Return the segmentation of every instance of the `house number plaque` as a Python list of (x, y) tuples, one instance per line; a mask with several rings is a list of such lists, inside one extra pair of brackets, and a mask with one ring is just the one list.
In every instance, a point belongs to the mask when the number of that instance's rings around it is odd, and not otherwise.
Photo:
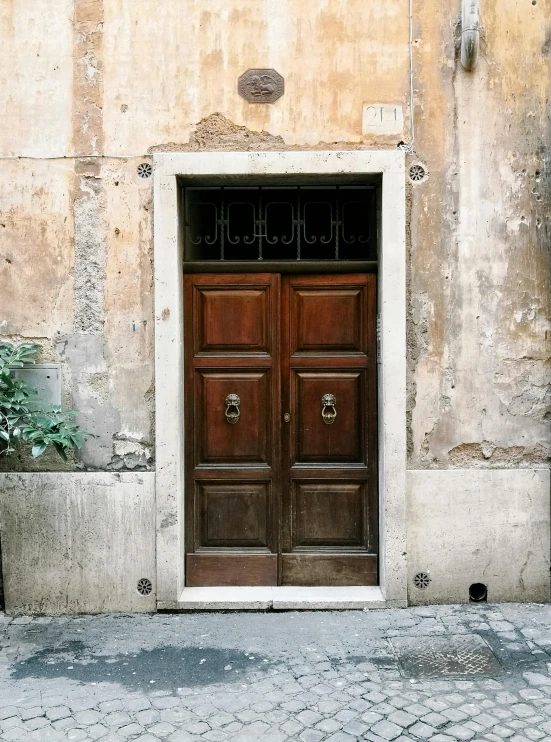
[(238, 78), (238, 91), (240, 96), (250, 103), (273, 103), (283, 95), (284, 91), (284, 79), (275, 69), (250, 69)]

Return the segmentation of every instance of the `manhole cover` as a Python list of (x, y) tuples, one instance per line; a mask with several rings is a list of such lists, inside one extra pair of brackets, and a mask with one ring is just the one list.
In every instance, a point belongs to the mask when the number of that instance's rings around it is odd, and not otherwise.
[(403, 674), (407, 677), (438, 677), (461, 676), (493, 676), (500, 673), (501, 665), (484, 639), (477, 635), (462, 635), (443, 637), (408, 637), (392, 638), (391, 642), (396, 652)]

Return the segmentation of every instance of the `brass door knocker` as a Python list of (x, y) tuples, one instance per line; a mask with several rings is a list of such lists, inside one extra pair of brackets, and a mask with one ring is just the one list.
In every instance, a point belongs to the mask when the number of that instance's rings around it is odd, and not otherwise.
[(333, 424), (335, 420), (337, 415), (336, 406), (336, 397), (332, 394), (324, 394), (321, 401), (322, 407), (322, 418), (325, 424)]
[(225, 399), (226, 408), (225, 413), (226, 420), (230, 424), (235, 424), (239, 421), (240, 415), (240, 397), (236, 394), (228, 394)]

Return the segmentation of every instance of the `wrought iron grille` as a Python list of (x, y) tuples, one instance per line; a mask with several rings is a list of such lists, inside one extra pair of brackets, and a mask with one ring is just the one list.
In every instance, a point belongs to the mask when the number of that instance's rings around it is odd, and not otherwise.
[(373, 186), (275, 186), (257, 187), (185, 187), (184, 193), (185, 235), (185, 259), (191, 261), (329, 260), (352, 260), (373, 261), (377, 259), (376, 192)]

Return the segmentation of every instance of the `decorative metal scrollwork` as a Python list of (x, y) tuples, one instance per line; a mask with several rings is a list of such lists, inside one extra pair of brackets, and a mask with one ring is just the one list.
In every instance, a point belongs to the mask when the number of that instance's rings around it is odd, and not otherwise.
[(336, 407), (336, 397), (332, 394), (324, 394), (321, 401), (322, 407), (322, 418), (325, 424), (334, 424), (337, 414)]
[(376, 192), (373, 186), (324, 186), (300, 186), (186, 187), (184, 192), (185, 260), (376, 260), (376, 228), (377, 208)]
[(226, 408), (225, 413), (226, 420), (230, 424), (235, 424), (239, 421), (240, 417), (240, 397), (236, 394), (228, 394), (225, 399)]

